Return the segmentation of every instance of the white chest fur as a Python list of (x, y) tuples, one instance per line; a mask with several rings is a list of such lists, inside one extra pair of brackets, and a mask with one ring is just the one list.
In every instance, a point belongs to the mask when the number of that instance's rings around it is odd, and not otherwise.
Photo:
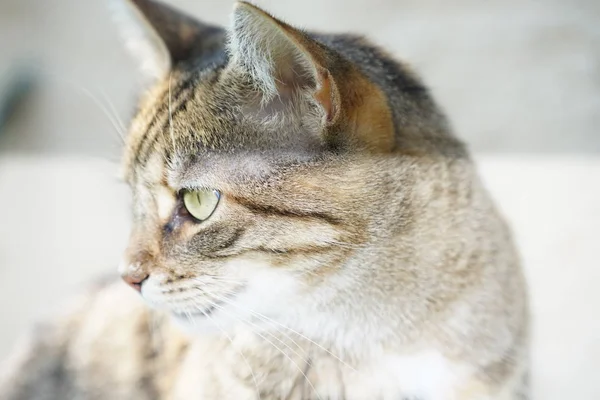
[[(310, 367), (297, 374), (291, 373), (289, 383), (283, 382), (280, 376), (272, 381), (269, 377), (263, 374), (268, 370), (273, 371), (273, 366), (262, 365), (267, 369), (261, 372), (261, 366), (253, 365), (254, 373), (259, 378), (263, 400), (284, 398), (292, 400), (406, 400), (464, 400), (460, 389), (469, 378), (469, 371), (464, 367), (450, 361), (434, 350), (407, 355), (386, 355), (363, 365), (354, 370), (331, 357), (315, 360)], [(218, 399), (258, 400), (257, 392), (252, 382), (240, 382), (237, 378), (244, 374), (230, 372), (234, 367), (245, 369), (245, 361), (240, 359), (232, 363), (232, 358), (204, 348), (203, 368), (198, 368), (196, 356), (193, 369), (195, 373), (187, 377), (196, 383), (186, 388), (187, 395), (201, 393), (204, 399), (212, 399), (213, 393)], [(487, 400), (487, 396), (466, 396), (465, 398)], [(299, 368), (281, 365), (281, 369), (301, 371)], [(286, 388), (295, 387), (290, 395)], [(202, 378), (196, 373), (203, 369)], [(205, 358), (210, 354), (212, 356), (210, 361)], [(196, 385), (202, 381), (201, 388)]]
[(376, 398), (395, 400), (402, 399), (443, 400), (458, 400), (456, 396), (460, 382), (467, 377), (467, 370), (451, 362), (436, 351), (428, 351), (409, 355), (393, 355), (385, 356), (362, 367), (359, 371), (345, 374), (344, 386), (347, 400), (358, 400)]

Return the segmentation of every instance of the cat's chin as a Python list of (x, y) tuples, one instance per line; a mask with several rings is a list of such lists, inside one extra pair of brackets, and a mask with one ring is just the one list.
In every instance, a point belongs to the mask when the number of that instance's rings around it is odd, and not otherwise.
[(206, 312), (188, 313), (184, 314), (178, 313), (170, 313), (172, 320), (180, 329), (189, 334), (199, 335), (215, 335), (230, 331), (235, 327), (236, 321), (229, 316), (225, 315), (217, 310), (210, 310), (210, 312)]
[(197, 316), (185, 317), (178, 314), (172, 314), (171, 316), (174, 323), (178, 327), (183, 331), (189, 334), (201, 334), (205, 335), (220, 334), (221, 330), (210, 320), (204, 316)]

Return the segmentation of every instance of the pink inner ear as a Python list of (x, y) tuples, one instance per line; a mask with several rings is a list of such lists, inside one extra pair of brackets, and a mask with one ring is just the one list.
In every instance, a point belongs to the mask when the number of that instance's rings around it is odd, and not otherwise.
[(278, 74), (278, 78), (276, 81), (277, 95), (265, 103), (255, 102), (251, 102), (247, 110), (261, 118), (266, 118), (278, 114), (282, 115), (287, 113), (291, 110), (290, 106), (296, 101), (302, 101), (302, 96), (297, 96), (302, 92), (313, 97), (320, 106), (324, 114), (323, 124), (330, 125), (335, 121), (339, 110), (337, 103), (336, 88), (336, 84), (328, 70), (322, 67), (316, 66), (317, 69), (315, 78), (301, 75), (291, 68), (287, 69), (285, 74)]
[[(313, 97), (321, 106), (324, 110), (327, 124), (331, 123), (335, 119), (338, 110), (336, 105), (335, 88), (335, 83), (329, 71), (319, 65), (307, 66), (296, 60), (291, 56), (286, 60), (279, 60), (276, 73), (277, 79), (276, 83), (279, 96), (279, 100), (284, 102), (292, 101), (297, 91), (313, 91)], [(284, 106), (280, 103), (279, 107)]]
[(318, 88), (314, 94), (314, 97), (323, 108), (326, 115), (326, 121), (328, 124), (334, 121), (337, 114), (337, 108), (335, 98), (334, 86), (335, 84), (332, 79), (331, 75), (327, 69), (319, 68), (318, 73)]

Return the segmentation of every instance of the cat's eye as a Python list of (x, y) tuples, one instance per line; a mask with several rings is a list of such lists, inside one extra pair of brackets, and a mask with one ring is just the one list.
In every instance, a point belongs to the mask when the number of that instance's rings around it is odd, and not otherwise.
[(220, 194), (217, 190), (203, 189), (197, 190), (185, 190), (183, 193), (183, 203), (188, 213), (193, 217), (199, 221), (205, 221), (212, 215), (218, 204), (220, 198)]

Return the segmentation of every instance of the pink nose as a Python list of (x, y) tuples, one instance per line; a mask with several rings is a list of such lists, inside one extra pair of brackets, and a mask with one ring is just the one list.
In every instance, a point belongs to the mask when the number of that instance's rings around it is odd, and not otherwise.
[(141, 292), (141, 290), (143, 282), (147, 280), (149, 276), (148, 274), (140, 275), (127, 274), (122, 276), (122, 278), (128, 285), (134, 289), (139, 292)]

